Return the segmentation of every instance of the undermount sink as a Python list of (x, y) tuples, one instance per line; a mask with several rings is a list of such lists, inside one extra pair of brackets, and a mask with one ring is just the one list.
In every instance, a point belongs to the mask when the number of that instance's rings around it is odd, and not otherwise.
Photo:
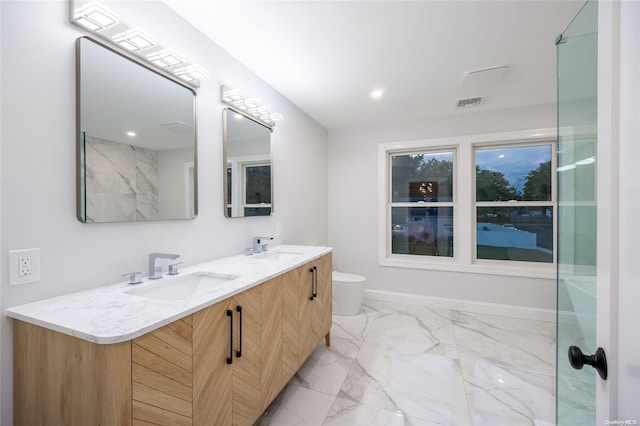
[(172, 301), (186, 299), (207, 294), (215, 290), (219, 285), (238, 278), (238, 276), (202, 272), (192, 274), (162, 282), (153, 282), (146, 286), (141, 288), (135, 288), (125, 291), (126, 294), (166, 301)]
[(295, 260), (303, 253), (280, 251), (266, 251), (268, 252), (263, 252), (259, 254), (255, 255), (257, 259), (261, 259), (275, 261), (282, 261)]

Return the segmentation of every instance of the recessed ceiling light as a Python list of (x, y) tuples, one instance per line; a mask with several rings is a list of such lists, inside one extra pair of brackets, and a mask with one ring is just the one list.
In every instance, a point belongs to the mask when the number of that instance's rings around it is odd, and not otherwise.
[(127, 136), (131, 137), (135, 137), (137, 135), (136, 132), (132, 131), (127, 131)]
[(383, 90), (379, 89), (375, 89), (370, 93), (370, 97), (373, 99), (378, 99), (382, 97), (384, 93)]

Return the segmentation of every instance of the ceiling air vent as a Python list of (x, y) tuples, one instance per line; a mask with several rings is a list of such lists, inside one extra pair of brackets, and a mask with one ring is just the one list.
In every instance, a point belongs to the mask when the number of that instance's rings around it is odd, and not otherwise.
[(484, 98), (484, 96), (478, 96), (480, 97), (475, 97), (459, 99), (456, 102), (458, 110), (459, 109), (463, 109), (470, 108), (478, 106), (483, 102)]

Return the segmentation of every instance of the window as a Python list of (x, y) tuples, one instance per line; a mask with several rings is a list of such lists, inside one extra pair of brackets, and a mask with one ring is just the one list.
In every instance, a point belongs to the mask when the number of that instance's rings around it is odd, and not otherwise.
[(454, 171), (454, 163), (455, 151), (450, 150), (391, 153), (389, 157), (390, 165), (390, 185), (389, 204), (391, 223), (391, 253), (411, 255), (453, 257)]
[(382, 143), (378, 147), (379, 169), (379, 265), (386, 266), (516, 276), (555, 278), (556, 218), (556, 128), (422, 140)]
[(263, 216), (270, 215), (272, 210), (271, 197), (271, 166), (269, 161), (258, 161), (256, 160), (244, 162), (233, 159), (227, 166), (226, 170), (227, 178), (226, 206), (228, 217), (255, 216)]
[(244, 184), (244, 194), (243, 198), (244, 202), (244, 216), (258, 216), (269, 215), (271, 212), (271, 168), (270, 164), (251, 164), (243, 166)]
[(553, 198), (552, 155), (554, 146), (550, 143), (521, 146), (510, 145), (487, 147), (475, 147), (475, 199), (476, 259), (483, 259), (553, 263), (554, 233), (554, 216), (555, 202)]

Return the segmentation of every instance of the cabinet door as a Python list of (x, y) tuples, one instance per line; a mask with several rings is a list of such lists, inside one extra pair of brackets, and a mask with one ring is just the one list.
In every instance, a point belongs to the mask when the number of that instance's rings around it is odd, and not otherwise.
[(284, 274), (282, 278), (283, 297), (283, 349), (282, 353), (283, 363), (283, 382), (286, 383), (293, 377), (301, 365), (301, 327), (300, 323), (301, 307), (309, 297), (309, 288), (303, 286), (303, 277), (307, 276), (308, 266), (304, 266), (295, 269)]
[(308, 358), (318, 344), (318, 340), (314, 331), (314, 309), (316, 309), (318, 304), (313, 296), (314, 286), (314, 275), (313, 264), (309, 263), (301, 267), (300, 280), (299, 284), (300, 288), (299, 299), (299, 330), (300, 352), (299, 367)]
[(234, 356), (230, 339), (232, 333), (231, 325), (234, 315), (229, 316), (228, 313), (233, 314), (231, 300), (227, 300), (204, 309), (193, 314), (193, 424), (206, 426), (215, 425), (232, 425), (232, 397), (233, 383), (232, 368), (226, 361), (230, 355)]
[(232, 384), (233, 392), (232, 397), (233, 425), (252, 425), (262, 412), (261, 367), (261, 338), (263, 321), (262, 314), (262, 292), (263, 286), (261, 285), (240, 293), (232, 298), (232, 308), (234, 315), (234, 343), (232, 369)]
[(132, 416), (134, 424), (147, 422), (159, 425), (192, 425), (192, 317), (188, 316), (137, 338), (131, 342), (132, 379)]
[(283, 373), (283, 338), (283, 277), (281, 276), (262, 284), (262, 322), (261, 345), (261, 380), (262, 398), (261, 411), (267, 408), (285, 385)]
[(313, 329), (316, 343), (330, 333), (332, 322), (332, 258), (330, 253), (314, 261), (313, 265), (316, 276), (317, 284), (316, 295), (314, 299), (313, 314)]

